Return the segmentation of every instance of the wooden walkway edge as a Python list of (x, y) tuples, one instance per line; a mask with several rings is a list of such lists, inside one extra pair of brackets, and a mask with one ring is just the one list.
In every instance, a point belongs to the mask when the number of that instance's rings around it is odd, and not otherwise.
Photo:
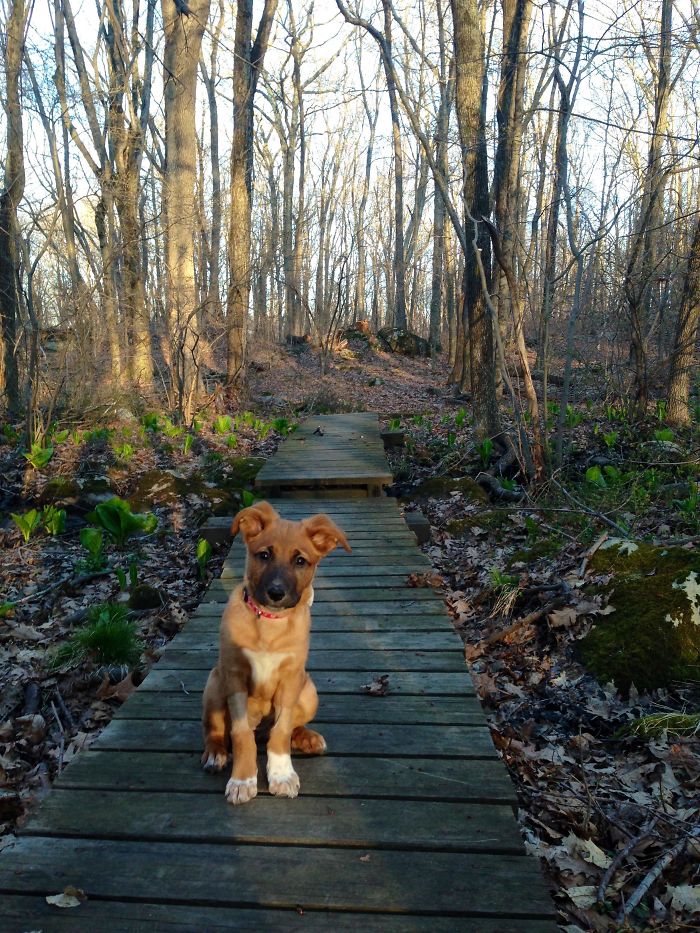
[[(275, 508), (290, 519), (325, 511), (346, 531), (354, 553), (332, 552), (317, 572), (309, 666), (321, 696), (317, 722), (330, 747), (325, 757), (294, 757), (302, 792), (295, 801), (267, 795), (264, 762), (259, 762), (259, 797), (236, 809), (223, 798), (227, 774), (207, 775), (199, 768), (201, 692), (217, 652), (217, 635), (222, 606), (242, 574), (244, 549), (235, 541), (221, 573), (182, 632), (163, 650), (161, 660), (95, 743), (72, 762), (17, 841), (0, 854), (0, 929), (5, 933), (28, 931), (153, 931), (264, 930), (461, 931), (475, 933), (554, 933), (556, 914), (535, 859), (525, 854), (514, 814), (514, 788), (494, 748), (456, 636), (439, 597), (429, 589), (408, 587), (405, 576), (431, 567), (402, 520), (395, 499), (367, 498), (274, 499)], [(69, 885), (85, 890), (88, 899), (78, 907), (60, 910), (44, 900)], [(386, 673), (390, 687), (387, 696), (370, 696), (362, 687)]]

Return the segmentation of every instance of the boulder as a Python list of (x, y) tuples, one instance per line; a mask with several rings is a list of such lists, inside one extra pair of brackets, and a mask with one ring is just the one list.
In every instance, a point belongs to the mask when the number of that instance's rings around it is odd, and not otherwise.
[(668, 686), (674, 680), (700, 681), (700, 553), (675, 547), (659, 547), (648, 543), (610, 539), (595, 553), (590, 565), (592, 571), (602, 574), (614, 612), (599, 618), (591, 631), (579, 643), (581, 658), (601, 683), (613, 682), (620, 691), (627, 693), (633, 683), (640, 692)]
[(383, 328), (377, 334), (378, 343), (382, 349), (410, 357), (431, 357), (431, 349), (428, 341), (416, 334), (402, 328)]

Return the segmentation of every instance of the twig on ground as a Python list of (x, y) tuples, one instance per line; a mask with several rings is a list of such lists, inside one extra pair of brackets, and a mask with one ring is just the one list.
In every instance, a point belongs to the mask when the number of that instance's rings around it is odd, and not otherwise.
[(561, 491), (563, 495), (581, 511), (596, 518), (615, 530), (624, 538), (628, 539), (632, 537), (629, 532), (604, 514), (590, 508), (581, 503), (573, 496), (556, 480), (552, 480), (552, 483)]
[(579, 569), (579, 577), (583, 577), (585, 573), (588, 563), (597, 551), (608, 538), (609, 536), (608, 532), (604, 532), (585, 553)]
[(549, 603), (547, 606), (532, 612), (503, 629), (489, 635), (482, 643), (485, 646), (490, 646), (494, 644), (520, 629), (540, 620), (552, 607)]
[(606, 890), (619, 866), (627, 857), (651, 832), (659, 819), (659, 815), (654, 815), (651, 819), (646, 822), (638, 834), (630, 839), (623, 848), (619, 851), (611, 862), (603, 876), (599, 885), (597, 895), (597, 902), (599, 905), (604, 902)]
[(635, 908), (646, 894), (653, 883), (677, 856), (681, 854), (689, 839), (700, 837), (700, 826), (697, 826), (681, 839), (658, 860), (645, 876), (632, 895), (621, 907), (616, 918), (616, 923), (624, 923), (625, 919)]
[(62, 696), (57, 686), (55, 692), (58, 705), (65, 718), (66, 721), (71, 729), (75, 729), (75, 721)]

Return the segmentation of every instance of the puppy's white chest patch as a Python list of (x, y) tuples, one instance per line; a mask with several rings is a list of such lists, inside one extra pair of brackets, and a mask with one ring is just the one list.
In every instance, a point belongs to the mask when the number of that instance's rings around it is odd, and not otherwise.
[(253, 682), (257, 685), (263, 684), (273, 680), (281, 664), (291, 655), (285, 652), (276, 652), (254, 651), (247, 649), (243, 649), (243, 653), (251, 667), (251, 675)]

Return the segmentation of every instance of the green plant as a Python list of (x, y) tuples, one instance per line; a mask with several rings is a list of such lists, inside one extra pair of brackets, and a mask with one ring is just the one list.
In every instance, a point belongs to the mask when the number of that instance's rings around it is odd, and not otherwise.
[(525, 516), (524, 522), (528, 539), (535, 541), (538, 537), (540, 532), (540, 528), (537, 522), (530, 516)]
[(32, 509), (23, 514), (11, 513), (11, 517), (21, 532), (26, 544), (34, 532), (41, 525), (41, 517), (38, 509)]
[(412, 417), (412, 422), (415, 427), (422, 427), (425, 421), (425, 417), (421, 414), (417, 414)]
[(686, 714), (669, 712), (665, 713), (652, 714), (636, 719), (615, 733), (616, 738), (628, 735), (641, 736), (645, 738), (660, 738), (665, 732), (672, 736), (693, 738), (700, 729), (700, 713), (692, 713)]
[(231, 417), (228, 415), (220, 415), (215, 418), (212, 426), (215, 433), (221, 435), (227, 434), (231, 432), (232, 426)]
[(212, 554), (212, 547), (208, 540), (202, 538), (197, 542), (196, 554), (199, 570), (200, 578), (205, 579), (206, 567), (208, 562)]
[(456, 441), (456, 434), (453, 432), (448, 432), (447, 439), (447, 443), (449, 447), (455, 446), (454, 445)]
[(104, 441), (109, 441), (116, 431), (112, 428), (102, 427), (85, 432), (83, 436), (83, 443), (94, 443)]
[(241, 489), (241, 500), (243, 507), (248, 507), (254, 504), (260, 497), (250, 491), (246, 489)]
[(567, 404), (566, 408), (565, 423), (567, 427), (572, 428), (577, 427), (584, 419), (584, 414), (580, 412), (576, 412), (573, 408), (571, 404)]
[(231, 448), (235, 448), (238, 443), (238, 439), (236, 434), (230, 433), (226, 439), (226, 443), (227, 447)]
[(665, 422), (667, 413), (667, 401), (659, 399), (656, 403), (656, 416), (659, 423)]
[(290, 434), (294, 428), (286, 417), (277, 417), (271, 423), (272, 429), (283, 436), (286, 436)]
[(77, 429), (76, 429), (71, 432), (71, 439), (73, 443), (76, 447), (80, 445), (83, 441), (83, 432)]
[(55, 430), (55, 429), (51, 432), (52, 440), (57, 443), (64, 443), (68, 438), (70, 433), (68, 429), (60, 430)]
[(39, 442), (33, 442), (29, 452), (24, 454), (25, 459), (37, 470), (41, 469), (46, 466), (53, 456), (54, 450), (53, 446), (49, 445), (45, 447)]
[(700, 493), (693, 491), (685, 500), (676, 500), (676, 504), (680, 511), (688, 521), (698, 521), (700, 514)]
[(623, 481), (624, 477), (621, 471), (616, 467), (612, 465), (604, 465), (604, 474), (610, 485), (615, 486), (620, 485)]
[(517, 485), (514, 479), (502, 477), (500, 480), (501, 487), (506, 490), (510, 491), (514, 491)]
[(136, 633), (134, 622), (128, 621), (126, 606), (106, 603), (91, 607), (87, 615), (87, 624), (74, 632), (53, 656), (51, 666), (55, 668), (67, 665), (72, 667), (86, 660), (90, 660), (101, 666), (122, 665), (132, 667), (138, 663), (143, 647), (143, 643)]
[(608, 450), (612, 449), (615, 445), (619, 436), (617, 431), (612, 431), (608, 433), (603, 433), (603, 439), (605, 443)]
[(203, 422), (197, 418), (193, 418), (191, 427), (195, 434), (201, 433), (203, 426)]
[(467, 417), (467, 412), (462, 406), (459, 410), (455, 416), (455, 425), (459, 431), (463, 426)]
[(8, 616), (12, 611), (15, 605), (15, 603), (11, 601), (5, 601), (0, 604), (0, 618), (4, 618)]
[(164, 417), (162, 421), (162, 431), (165, 436), (170, 437), (179, 437), (184, 431), (184, 427), (174, 424), (170, 418)]
[(125, 571), (120, 567), (115, 567), (114, 571), (119, 583), (120, 591), (125, 592), (127, 589), (127, 579)]
[(150, 534), (156, 529), (158, 521), (154, 513), (133, 513), (128, 502), (117, 497), (113, 497), (109, 500), (96, 506), (95, 510), (87, 516), (89, 521), (107, 531), (120, 549), (128, 538), (139, 533)]
[(65, 530), (66, 522), (66, 510), (57, 508), (53, 505), (48, 505), (43, 509), (41, 519), (43, 525), (48, 534), (53, 535), (59, 535)]
[(189, 434), (184, 437), (183, 446), (182, 450), (184, 455), (188, 455), (193, 443), (194, 437)]
[(141, 424), (144, 429), (152, 433), (158, 433), (161, 429), (161, 420), (159, 415), (154, 412), (150, 412), (143, 415), (141, 419)]
[(126, 442), (120, 445), (113, 445), (113, 449), (116, 456), (123, 462), (128, 462), (134, 455), (135, 451), (132, 445)]
[(491, 584), (494, 589), (502, 589), (517, 586), (518, 582), (518, 578), (504, 573), (497, 569), (492, 569), (490, 572)]
[(21, 432), (15, 429), (9, 424), (5, 424), (2, 429), (3, 435), (9, 443), (13, 443), (19, 440), (21, 436)]
[(390, 421), (388, 426), (388, 430), (392, 431), (399, 430), (401, 425), (401, 421), (400, 418), (395, 418)]
[(673, 430), (669, 428), (663, 428), (665, 429), (654, 430), (654, 436), (655, 440), (659, 442), (672, 442), (675, 436)]
[(99, 571), (104, 567), (106, 562), (102, 551), (103, 547), (103, 533), (99, 528), (86, 527), (81, 529), (79, 536), (81, 545), (88, 551), (88, 558), (84, 563), (87, 570), (92, 571)]
[(602, 488), (606, 488), (607, 485), (600, 466), (595, 465), (586, 469), (585, 477), (585, 481), (590, 484)]
[(489, 438), (485, 438), (477, 447), (477, 452), (480, 458), (481, 464), (484, 469), (488, 467), (493, 449), (493, 441)]

